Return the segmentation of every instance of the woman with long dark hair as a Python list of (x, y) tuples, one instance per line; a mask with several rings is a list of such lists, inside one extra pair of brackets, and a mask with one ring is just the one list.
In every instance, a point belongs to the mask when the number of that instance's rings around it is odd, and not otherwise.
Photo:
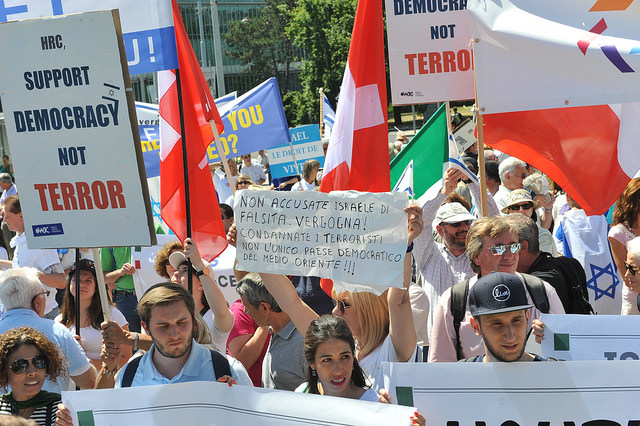
[[(69, 274), (64, 298), (60, 314), (55, 320), (65, 326), (74, 334), (80, 336), (80, 343), (89, 359), (99, 371), (102, 367), (102, 362), (100, 358), (102, 343), (101, 324), (104, 320), (100, 299), (94, 262), (88, 259), (82, 259), (74, 265)], [(80, 295), (80, 320), (81, 328), (79, 334), (76, 330), (76, 268), (79, 269)], [(123, 330), (128, 331), (128, 324), (123, 314), (115, 307), (110, 305), (111, 317)], [(126, 361), (128, 357), (123, 357), (122, 366)]]

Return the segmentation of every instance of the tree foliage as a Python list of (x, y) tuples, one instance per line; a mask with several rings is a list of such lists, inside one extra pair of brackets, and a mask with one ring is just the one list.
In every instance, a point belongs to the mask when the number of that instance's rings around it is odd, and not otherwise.
[(256, 85), (271, 77), (277, 77), (281, 94), (285, 94), (290, 84), (292, 65), (298, 55), (290, 37), (285, 30), (291, 19), (291, 13), (297, 2), (296, 0), (265, 0), (265, 6), (253, 17), (246, 17), (241, 20), (227, 22), (228, 27), (223, 38), (230, 48), (224, 50), (228, 56), (247, 66), (247, 74), (252, 76), (252, 84)]
[(302, 90), (297, 92), (290, 92), (286, 96), (288, 109), (288, 115), (296, 124), (311, 123), (317, 123), (319, 119), (318, 89), (322, 87), (331, 103), (335, 107), (348, 55), (357, 2), (356, 0), (299, 0), (297, 6), (293, 11), (287, 32), (295, 45), (303, 49), (305, 55), (301, 77)]

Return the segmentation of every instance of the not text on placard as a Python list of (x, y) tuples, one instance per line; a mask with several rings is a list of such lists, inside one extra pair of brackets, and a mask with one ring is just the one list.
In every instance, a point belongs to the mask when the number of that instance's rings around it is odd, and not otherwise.
[(237, 226), (237, 257), (239, 269), (254, 272), (278, 273), (329, 278), (351, 283), (402, 286), (403, 264), (407, 243), (407, 215), (403, 210), (409, 204), (406, 193), (362, 193), (353, 191), (335, 192), (328, 194), (312, 191), (291, 192), (243, 190), (235, 196), (234, 216)]

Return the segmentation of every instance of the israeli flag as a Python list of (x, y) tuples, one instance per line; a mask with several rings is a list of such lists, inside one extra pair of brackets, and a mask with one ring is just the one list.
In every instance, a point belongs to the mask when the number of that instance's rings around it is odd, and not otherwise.
[(332, 129), (334, 124), (335, 118), (335, 113), (325, 94), (323, 92), (323, 122), (325, 127), (324, 134), (324, 139), (330, 139)]
[(457, 169), (463, 172), (468, 178), (477, 183), (479, 183), (479, 179), (474, 173), (470, 171), (464, 163), (458, 151), (457, 146), (454, 139), (450, 129), (448, 129), (449, 151), (449, 160), (448, 158), (449, 166), (445, 165), (444, 170), (450, 167)]
[(413, 160), (411, 160), (406, 167), (393, 190), (395, 192), (407, 192), (412, 199), (414, 198), (413, 181)]

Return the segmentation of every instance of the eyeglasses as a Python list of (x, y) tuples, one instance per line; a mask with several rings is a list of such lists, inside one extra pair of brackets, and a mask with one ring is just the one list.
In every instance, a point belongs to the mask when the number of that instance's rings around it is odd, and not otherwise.
[(525, 210), (533, 208), (533, 203), (531, 202), (527, 202), (529, 203), (512, 205), (508, 206), (509, 211), (510, 210), (517, 211), (521, 210)]
[(513, 243), (511, 244), (498, 244), (491, 247), (489, 249), (492, 254), (496, 256), (501, 256), (505, 254), (508, 248), (512, 254), (518, 253), (520, 251), (521, 245), (520, 243)]
[(452, 223), (446, 223), (446, 222), (443, 224), (450, 226), (454, 228), (457, 228), (463, 225), (469, 226), (471, 225), (471, 221), (470, 220), (466, 220), (464, 221)]
[(246, 155), (241, 157), (243, 159), (248, 159), (252, 157), (250, 155)]
[(639, 269), (638, 268), (631, 265), (626, 262), (624, 262), (624, 265), (627, 271), (629, 271), (630, 274), (635, 276)]
[(342, 300), (332, 299), (333, 301), (334, 307), (338, 306), (339, 310), (340, 310), (341, 314), (344, 314), (346, 309), (351, 307), (352, 306), (348, 303)]
[(14, 374), (21, 374), (25, 372), (28, 368), (30, 362), (35, 368), (40, 369), (47, 369), (49, 361), (47, 357), (43, 355), (37, 355), (28, 360), (23, 358), (15, 360), (9, 367)]
[(38, 296), (43, 295), (48, 298), (51, 293), (51, 291), (49, 290), (44, 290), (44, 291), (35, 295), (32, 299), (32, 304)]

